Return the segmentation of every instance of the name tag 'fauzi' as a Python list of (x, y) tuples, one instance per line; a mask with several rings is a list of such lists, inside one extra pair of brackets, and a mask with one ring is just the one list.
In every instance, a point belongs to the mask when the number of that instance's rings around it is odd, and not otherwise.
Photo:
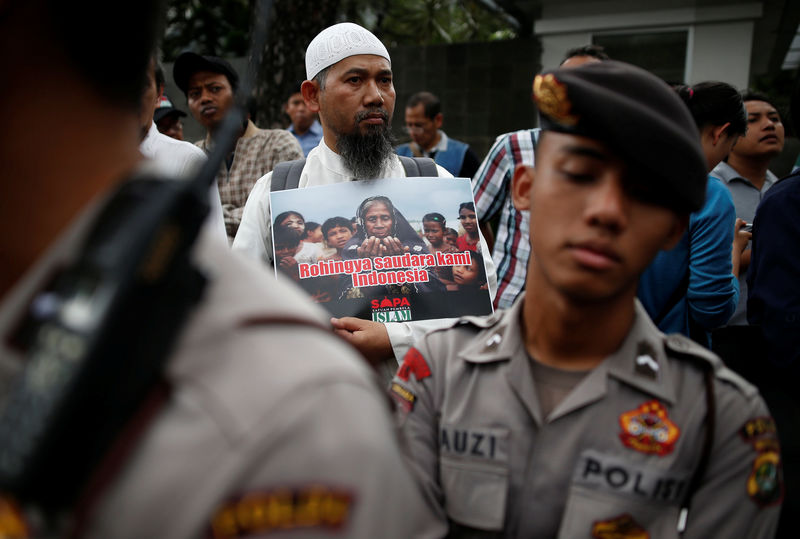
[(443, 425), (440, 430), (439, 440), (441, 453), (456, 456), (490, 460), (507, 461), (507, 429), (495, 429), (466, 427)]
[(573, 483), (599, 490), (618, 492), (645, 499), (666, 502), (677, 502), (683, 499), (688, 487), (689, 473), (684, 471), (660, 470), (635, 465), (622, 459), (590, 450), (581, 453), (573, 475)]

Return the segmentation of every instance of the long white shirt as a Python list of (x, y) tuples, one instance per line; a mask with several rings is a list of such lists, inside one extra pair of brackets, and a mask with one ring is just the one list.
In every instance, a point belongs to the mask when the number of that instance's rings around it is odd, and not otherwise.
[[(155, 123), (153, 122), (145, 138), (140, 145), (140, 152), (154, 164), (157, 172), (169, 178), (186, 179), (199, 170), (207, 159), (205, 152), (193, 144), (175, 139), (167, 136), (158, 131)], [(213, 228), (215, 232), (220, 232), (227, 242), (227, 235), (224, 222), (220, 197), (217, 185), (212, 185), (209, 191), (210, 212), (205, 226)]]
[[(272, 261), (271, 234), (271, 218), (269, 200), (272, 173), (270, 172), (258, 180), (251, 192), (244, 209), (241, 223), (233, 243), (232, 248), (268, 264)], [(345, 166), (340, 156), (328, 147), (323, 139), (318, 146), (310, 151), (299, 180), (298, 188), (312, 187), (347, 182), (356, 180)], [(394, 322), (385, 324), (396, 359), (399, 363), (414, 342), (428, 331), (452, 325), (454, 319), (435, 319), (411, 322)], [(406, 176), (405, 171), (398, 157), (393, 154), (388, 164), (378, 178), (398, 178)], [(490, 295), (494, 299), (497, 287), (497, 275), (491, 256), (485, 256), (487, 279), (489, 285)], [(439, 177), (452, 177), (451, 173), (437, 164)], [(480, 238), (482, 253), (490, 253), (482, 234)]]

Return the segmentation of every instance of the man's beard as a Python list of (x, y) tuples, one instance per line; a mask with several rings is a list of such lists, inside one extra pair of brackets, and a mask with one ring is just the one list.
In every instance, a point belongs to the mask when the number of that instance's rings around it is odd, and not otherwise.
[(379, 109), (384, 116), (385, 122), (381, 125), (366, 125), (366, 132), (362, 133), (360, 129), (360, 122), (370, 114), (374, 114), (375, 110), (361, 112), (356, 115), (354, 132), (349, 133), (338, 133), (336, 148), (337, 152), (342, 158), (347, 169), (349, 169), (355, 178), (366, 179), (377, 178), (394, 152), (394, 138), (389, 125), (389, 116), (385, 109)]

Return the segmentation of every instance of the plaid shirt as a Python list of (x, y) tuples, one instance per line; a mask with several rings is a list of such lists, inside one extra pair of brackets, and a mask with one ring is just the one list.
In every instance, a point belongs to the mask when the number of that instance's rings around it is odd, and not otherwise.
[[(232, 242), (240, 224), (245, 204), (252, 188), (258, 179), (273, 169), (278, 163), (303, 158), (304, 154), (296, 138), (287, 130), (267, 130), (259, 129), (249, 120), (247, 129), (237, 143), (230, 171), (224, 163), (216, 177), (222, 205), (226, 231), (230, 242)], [(209, 137), (195, 144), (205, 151), (210, 152), (210, 139)]]
[(529, 212), (519, 212), (513, 207), (510, 190), (516, 164), (534, 165), (534, 151), (540, 132), (539, 128), (509, 133), (499, 136), (478, 170), (472, 182), (477, 216), (482, 223), (493, 218), (502, 210), (492, 257), (497, 268), (498, 288), (494, 302), (495, 308), (509, 308), (524, 288), (530, 251), (529, 234)]

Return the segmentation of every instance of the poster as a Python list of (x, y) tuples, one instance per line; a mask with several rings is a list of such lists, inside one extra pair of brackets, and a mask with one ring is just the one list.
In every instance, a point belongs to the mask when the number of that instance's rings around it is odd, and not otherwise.
[(272, 222), (271, 231), (275, 269), (292, 279), (335, 317), (350, 316), (381, 322), (389, 322), (490, 314), (492, 310), (483, 256), (481, 252), (470, 181), (462, 178), (400, 178), (353, 182), (274, 192), (270, 196)]

